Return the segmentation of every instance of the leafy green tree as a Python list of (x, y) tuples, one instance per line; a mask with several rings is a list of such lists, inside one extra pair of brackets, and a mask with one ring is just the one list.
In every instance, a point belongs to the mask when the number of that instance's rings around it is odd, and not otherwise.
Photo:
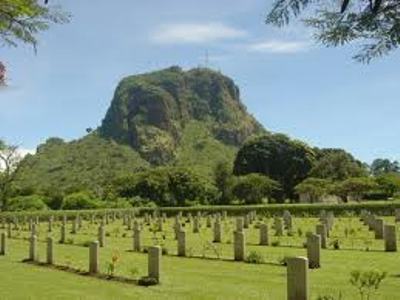
[(242, 146), (237, 155), (234, 164), (234, 175), (245, 175), (251, 173), (258, 173), (263, 174), (280, 183), (285, 196), (291, 198), (294, 196), (294, 187), (299, 183), (306, 178), (313, 165), (315, 158), (315, 153), (311, 148), (302, 142), (296, 140), (292, 140), (288, 137), (282, 134), (269, 134), (271, 135), (259, 136), (249, 141)]
[(267, 176), (255, 173), (251, 173), (237, 178), (232, 188), (232, 192), (233, 196), (243, 201), (244, 204), (258, 204), (263, 203), (263, 199), (267, 199), (271, 200), (274, 196), (280, 190), (280, 186), (278, 182), (267, 177)]
[(320, 150), (316, 149), (317, 156), (317, 160), (315, 164), (310, 172), (310, 176), (318, 178), (329, 179), (336, 181), (340, 181), (352, 177), (359, 177), (367, 175), (367, 171), (364, 165), (359, 161), (355, 159), (352, 155), (341, 149), (322, 149)]
[(21, 156), (18, 152), (18, 146), (12, 145), (7, 145), (4, 141), (0, 140), (0, 200), (1, 210), (7, 210), (8, 200), (12, 194), (17, 169), (21, 160)]
[[(20, 43), (32, 45), (36, 53), (36, 51), (38, 42), (37, 37), (39, 33), (48, 29), (51, 24), (60, 23), (65, 23), (69, 21), (70, 16), (64, 12), (59, 7), (51, 6), (47, 6), (47, 0), (43, 2), (36, 0), (0, 0), (0, 44), (17, 47), (16, 46)], [(0, 86), (6, 85), (6, 66), (0, 61)]]
[(377, 177), (375, 179), (381, 190), (383, 190), (387, 197), (391, 197), (395, 195), (396, 193), (400, 192), (400, 175), (399, 173), (395, 173), (391, 172), (393, 173), (387, 173), (380, 175)]
[(392, 161), (388, 159), (384, 159), (378, 158), (373, 161), (370, 167), (371, 172), (374, 176), (378, 176), (386, 173), (390, 173), (394, 172), (395, 173), (400, 173), (400, 165), (398, 161)]
[(351, 199), (352, 200), (358, 201), (362, 200), (363, 196), (369, 192), (377, 188), (378, 187), (376, 183), (373, 178), (369, 177), (356, 177), (352, 178), (349, 178), (341, 182), (335, 184), (332, 189), (332, 193), (342, 198), (343, 201), (346, 202)]
[(230, 195), (230, 191), (232, 184), (233, 179), (232, 178), (232, 169), (229, 163), (225, 161), (221, 161), (216, 164), (216, 165), (214, 169), (213, 178), (214, 176), (214, 183), (219, 192), (219, 198), (217, 203), (220, 204), (229, 204), (231, 199)]
[(30, 211), (43, 210), (47, 210), (48, 208), (46, 204), (47, 198), (39, 195), (29, 195), (27, 196), (19, 196), (13, 197), (9, 199), (8, 207), (8, 210), (13, 211)]
[(116, 179), (113, 185), (117, 196), (127, 198), (139, 197), (153, 201), (159, 206), (186, 206), (199, 203), (203, 204), (207, 204), (215, 199), (217, 192), (215, 187), (209, 183), (206, 179), (187, 168), (179, 167), (160, 167), (152, 169)]
[[(293, 17), (298, 17), (303, 14), (307, 16), (304, 21), (305, 24), (315, 30), (315, 37), (317, 41), (327, 46), (338, 46), (350, 43), (364, 43), (361, 47), (360, 52), (353, 57), (356, 61), (368, 63), (372, 59), (389, 53), (399, 47), (400, 41), (400, 2), (397, 0), (352, 0), (330, 1), (296, 0), (275, 0), (273, 6), (266, 19), (266, 23), (281, 26), (287, 25)], [(307, 17), (310, 15), (314, 17)]]
[(0, 39), (5, 45), (16, 46), (20, 42), (32, 45), (36, 50), (37, 42), (38, 44), (37, 35), (42, 31), (47, 30), (52, 23), (63, 23), (68, 22), (69, 17), (66, 13), (61, 11), (58, 7), (44, 5), (46, 4), (41, 1), (35, 0), (0, 0)]
[(304, 194), (308, 195), (309, 198), (312, 203), (320, 201), (321, 197), (330, 193), (332, 186), (332, 181), (326, 179), (314, 178), (310, 177), (299, 183), (295, 188), (295, 190), (298, 195)]
[(103, 205), (102, 204), (99, 200), (94, 199), (93, 196), (88, 193), (84, 192), (76, 192), (78, 193), (73, 193), (68, 195), (65, 197), (62, 205), (62, 209), (65, 210), (71, 210), (88, 209), (92, 209), (99, 208)]

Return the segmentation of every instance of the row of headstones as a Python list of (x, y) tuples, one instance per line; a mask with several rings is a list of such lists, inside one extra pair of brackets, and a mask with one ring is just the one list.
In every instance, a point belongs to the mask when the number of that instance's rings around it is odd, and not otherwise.
[[(117, 219), (122, 218), (124, 226), (127, 225), (130, 230), (135, 219), (135, 212), (123, 213), (124, 214), (113, 212), (115, 213), (106, 213), (99, 216), (95, 214), (91, 214), (89, 218), (92, 225), (100, 216), (102, 225), (107, 225)], [(162, 231), (162, 223), (166, 223), (167, 216), (165, 212), (161, 214), (155, 210), (153, 214), (145, 213), (143, 217), (144, 218), (144, 222), (148, 224), (157, 219), (160, 229), (158, 230)], [(29, 222), (28, 230), (31, 231), (33, 225), (40, 225), (40, 220), (39, 215), (35, 217), (22, 217), (22, 224), (26, 226), (26, 222)], [(198, 225), (203, 214), (199, 211), (193, 219), (191, 212), (186, 215), (188, 222), (194, 222), (194, 231), (198, 231), (199, 226)], [(82, 226), (82, 216), (78, 213), (72, 220), (72, 228), (71, 233), (76, 233)], [(20, 220), (16, 217), (11, 218), (2, 218), (2, 228), (5, 228), (6, 221), (10, 227), (14, 223), (14, 229), (18, 229)], [(256, 219), (256, 211), (252, 211), (245, 215), (245, 229)], [(283, 219), (284, 219), (285, 227), (290, 231), (292, 222), (290, 213), (285, 210)], [(53, 224), (58, 218), (50, 215), (47, 219), (48, 223), (48, 231), (52, 233)], [(218, 213), (214, 215), (214, 218), (219, 218), (223, 220), (227, 219), (227, 212), (223, 210), (222, 214)], [(67, 227), (67, 215), (60, 216), (63, 225)], [(207, 215), (207, 224), (211, 223), (211, 216)], [(180, 211), (177, 217), (182, 218), (183, 214)], [(277, 224), (278, 228), (279, 224)]]
[[(315, 266), (315, 261), (316, 253), (314, 249), (313, 255), (308, 254), (308, 258), (300, 257), (296, 257), (286, 258), (287, 270), (287, 290), (288, 300), (307, 300), (309, 296), (308, 287), (308, 273), (307, 269), (313, 265)], [(153, 278), (160, 282), (162, 249), (160, 246), (153, 246), (148, 248), (148, 277)], [(93, 241), (89, 247), (89, 273), (94, 274), (99, 273), (99, 248), (101, 245), (99, 241)], [(29, 261), (38, 262), (38, 242), (36, 234), (30, 237), (29, 250)], [(51, 265), (55, 263), (54, 240), (51, 236), (47, 238), (46, 257), (46, 263)], [(6, 255), (6, 234), (2, 232), (1, 236), (0, 255)], [(243, 231), (236, 231), (235, 236), (237, 245), (242, 244), (243, 246), (244, 236)], [(312, 246), (315, 240), (317, 244), (320, 244), (320, 239), (319, 235), (311, 235), (308, 241), (309, 249), (312, 249), (311, 244)], [(182, 241), (181, 236), (178, 236), (178, 241)], [(239, 251), (240, 252), (244, 251), (242, 247)], [(235, 259), (243, 256), (237, 257), (235, 253)]]
[(366, 211), (361, 211), (361, 219), (366, 226), (375, 233), (375, 239), (384, 239), (385, 245), (385, 251), (390, 252), (397, 252), (397, 248), (396, 225), (391, 225), (385, 224), (383, 219), (377, 218), (372, 214)]
[[(311, 264), (307, 258), (301, 257), (292, 257), (286, 258), (287, 270), (287, 300), (308, 300), (309, 296), (308, 277), (308, 272), (307, 270)], [(159, 246), (153, 246), (148, 248), (148, 277), (153, 278), (160, 282), (161, 272), (161, 266), (162, 248)], [(89, 274), (95, 274), (99, 273), (99, 267), (100, 263), (99, 254), (100, 250), (99, 249), (100, 245), (98, 241), (93, 241), (89, 247)], [(29, 261), (38, 262), (38, 254), (37, 238), (34, 234), (30, 239), (29, 252)], [(54, 239), (48, 236), (47, 240), (46, 263), (51, 265), (54, 264)], [(1, 248), (5, 245), (5, 236), (4, 232), (1, 236), (2, 245)], [(5, 255), (5, 251), (1, 253)]]
[[(41, 220), (39, 216), (30, 217), (24, 216), (19, 218), (15, 216), (13, 217), (3, 217), (0, 222), (3, 229), (5, 228), (6, 224), (10, 225), (13, 224), (15, 230), (19, 229), (19, 224), (25, 226), (28, 222), (28, 228), (30, 231), (33, 224), (39, 225)], [(128, 218), (134, 218), (136, 212), (131, 212), (122, 214), (118, 212), (114, 212), (112, 213), (105, 213), (98, 215), (94, 213), (89, 216), (90, 223), (92, 224), (99, 218), (101, 218), (101, 224), (108, 224), (115, 221), (123, 216), (124, 220)], [(84, 219), (79, 213), (73, 218), (68, 218), (72, 220), (73, 232), (82, 227), (82, 220)], [(49, 226), (49, 231), (53, 230), (52, 229), (53, 221), (57, 221), (57, 217), (52, 215), (47, 217), (46, 216)], [(62, 224), (66, 226), (68, 219), (67, 215), (58, 216), (61, 220)], [(42, 219), (43, 222), (43, 216)]]
[[(162, 251), (161, 247), (157, 246), (153, 246), (148, 248), (148, 276), (155, 279), (159, 280), (160, 273), (161, 257)], [(99, 273), (99, 248), (101, 245), (99, 241), (95, 241), (90, 243), (89, 248), (89, 273), (94, 274)], [(33, 235), (29, 238), (29, 261), (38, 262), (38, 241), (37, 236)], [(54, 258), (55, 253), (54, 250), (54, 239), (48, 236), (46, 244), (46, 263), (50, 265), (54, 264), (55, 259)], [(2, 236), (2, 244), (1, 249), (5, 244), (3, 241), (3, 234)]]
[[(307, 256), (310, 264), (310, 268), (320, 268), (320, 257), (322, 241), (323, 241), (323, 247), (326, 248), (326, 232), (325, 225), (317, 226), (317, 234), (313, 234), (311, 233), (307, 235)], [(243, 218), (237, 218), (236, 229), (233, 233), (233, 243), (234, 261), (242, 261), (246, 260), (246, 238), (244, 230), (244, 226)], [(177, 238), (177, 250), (178, 256), (186, 256), (186, 231), (181, 228), (176, 232)], [(269, 245), (268, 224), (261, 224), (259, 230), (259, 245)], [(135, 247), (134, 251), (140, 251), (140, 247), (139, 249)], [(321, 227), (322, 229), (321, 233), (318, 232)], [(218, 226), (214, 227), (218, 229)], [(136, 241), (135, 245), (137, 245)]]

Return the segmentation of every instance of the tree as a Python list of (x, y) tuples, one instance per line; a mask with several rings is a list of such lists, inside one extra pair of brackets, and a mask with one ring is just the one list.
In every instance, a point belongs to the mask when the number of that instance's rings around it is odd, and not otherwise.
[(296, 140), (292, 140), (288, 137), (282, 134), (272, 134), (258, 137), (244, 144), (240, 149), (236, 157), (234, 164), (234, 175), (245, 175), (251, 173), (259, 173), (267, 176), (274, 180), (278, 181), (281, 185), (285, 196), (291, 198), (294, 196), (294, 187), (299, 183), (306, 178), (313, 165), (315, 157), (314, 151), (308, 146), (302, 142)]
[(37, 0), (0, 0), (0, 39), (5, 45), (16, 46), (20, 42), (32, 45), (36, 49), (38, 41), (36, 36), (40, 32), (48, 29), (51, 23), (64, 23), (69, 21), (69, 15), (62, 11), (57, 7), (50, 7), (42, 4)]
[(375, 179), (381, 190), (385, 193), (387, 197), (392, 197), (396, 193), (400, 192), (400, 174), (392, 172), (393, 173), (385, 173), (378, 176)]
[[(38, 41), (36, 36), (41, 32), (48, 29), (50, 24), (59, 23), (65, 23), (69, 21), (70, 16), (64, 12), (59, 7), (47, 6), (47, 1), (43, 2), (36, 0), (0, 0), (0, 43), (4, 45), (12, 46), (16, 47), (20, 41), (20, 43), (32, 45), (36, 53)], [(4, 64), (0, 62), (0, 84), (5, 85), (6, 71)]]
[(342, 198), (343, 201), (346, 202), (350, 199), (353, 200), (360, 201), (365, 194), (377, 188), (377, 185), (373, 178), (369, 177), (355, 177), (353, 178), (349, 178), (341, 182), (336, 183), (332, 190), (334, 194)]
[(274, 197), (274, 194), (280, 190), (280, 186), (279, 183), (261, 174), (253, 173), (238, 177), (235, 183), (232, 188), (232, 194), (237, 198), (241, 200), (246, 204), (258, 204), (262, 203), (264, 198), (268, 198), (270, 199)]
[(341, 149), (315, 149), (317, 156), (317, 160), (315, 164), (310, 172), (310, 176), (318, 178), (329, 179), (336, 181), (344, 180), (351, 177), (359, 177), (367, 175), (367, 171), (363, 164), (359, 161), (355, 159), (352, 155)]
[(116, 196), (127, 198), (139, 197), (153, 201), (159, 206), (188, 206), (194, 204), (206, 204), (215, 199), (216, 193), (216, 189), (200, 175), (188, 168), (178, 167), (159, 167), (136, 173), (133, 175), (121, 177), (114, 181), (113, 185)]
[(0, 140), (0, 200), (1, 210), (6, 210), (8, 205), (8, 200), (12, 193), (12, 190), (17, 168), (21, 160), (21, 156), (18, 152), (18, 146), (12, 145), (7, 145), (4, 141)]
[(218, 204), (229, 204), (230, 200), (230, 195), (229, 195), (231, 184), (232, 186), (232, 171), (231, 167), (228, 162), (222, 161), (217, 163), (214, 169), (213, 175), (214, 179), (214, 183), (219, 192), (219, 199)]
[(329, 180), (325, 179), (315, 178), (310, 177), (299, 183), (295, 188), (295, 190), (298, 195), (304, 194), (307, 195), (311, 203), (319, 202), (323, 196), (327, 195), (330, 193), (332, 186), (332, 182)]
[(373, 161), (370, 168), (371, 172), (374, 176), (378, 176), (387, 173), (400, 173), (400, 166), (398, 161), (393, 161), (393, 162), (388, 159), (384, 159), (378, 158)]
[(356, 43), (363, 42), (361, 49), (353, 58), (358, 62), (368, 63), (374, 58), (385, 55), (398, 48), (400, 43), (400, 1), (396, 0), (352, 0), (330, 1), (296, 0), (275, 0), (273, 6), (266, 19), (266, 23), (281, 26), (287, 25), (293, 17), (298, 17), (303, 14), (314, 15), (314, 17), (307, 17), (304, 21), (305, 25), (315, 29), (315, 37), (317, 41), (327, 46), (337, 46), (347, 44), (352, 42)]

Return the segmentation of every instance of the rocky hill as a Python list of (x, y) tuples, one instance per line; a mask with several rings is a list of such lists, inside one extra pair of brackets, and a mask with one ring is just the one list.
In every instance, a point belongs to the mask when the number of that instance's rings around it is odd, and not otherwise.
[(186, 72), (178, 67), (172, 67), (167, 69), (147, 74), (128, 77), (122, 80), (117, 88), (110, 107), (99, 130), (102, 136), (129, 145), (140, 153), (143, 158), (153, 164), (164, 164), (175, 160), (177, 152), (185, 133), (185, 129), (195, 121), (209, 131), (210, 137), (226, 145), (235, 147), (239, 146), (251, 135), (263, 132), (263, 128), (252, 116), (247, 113), (245, 106), (241, 103), (239, 89), (231, 79), (217, 72), (207, 69), (193, 69)]
[(216, 162), (223, 160), (232, 161), (237, 150), (249, 136), (265, 133), (265, 129), (249, 114), (240, 99), (239, 89), (231, 79), (218, 72), (208, 69), (198, 68), (185, 71), (177, 66), (159, 71), (126, 77), (118, 84), (110, 106), (99, 128), (81, 139), (67, 143), (59, 139), (50, 139), (39, 147), (36, 155), (26, 157), (18, 171), (19, 183), (23, 186), (32, 186), (47, 188), (55, 185), (61, 187), (94, 189), (113, 177), (157, 165), (173, 165), (188, 166), (205, 175), (209, 175)]

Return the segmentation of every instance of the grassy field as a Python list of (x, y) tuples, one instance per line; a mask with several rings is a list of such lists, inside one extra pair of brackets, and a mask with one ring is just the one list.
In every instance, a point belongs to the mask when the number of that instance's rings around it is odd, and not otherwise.
[[(247, 252), (255, 251), (265, 258), (265, 264), (252, 264), (232, 261), (233, 254), (232, 231), (235, 225), (235, 219), (227, 219), (224, 223), (223, 244), (212, 244), (212, 228), (206, 228), (204, 219), (200, 234), (192, 233), (191, 223), (184, 223), (188, 241), (188, 254), (193, 258), (180, 258), (176, 256), (176, 243), (172, 229), (173, 219), (168, 219), (164, 226), (164, 232), (155, 234), (150, 231), (151, 226), (145, 226), (143, 232), (143, 245), (148, 246), (161, 243), (168, 250), (168, 254), (162, 257), (161, 285), (146, 288), (136, 285), (105, 280), (20, 262), (28, 256), (28, 243), (27, 238), (30, 234), (26, 225), (13, 232), (13, 238), (8, 240), (8, 255), (0, 257), (0, 299), (272, 299), (286, 299), (286, 269), (281, 262), (285, 256), (306, 256), (306, 251), (303, 246), (306, 231), (315, 231), (315, 226), (319, 221), (315, 218), (294, 218), (292, 236), (275, 237), (270, 228), (271, 242), (276, 246), (258, 246), (258, 230), (254, 223), (246, 230)], [(328, 249), (322, 250), (321, 269), (309, 270), (311, 299), (315, 299), (321, 295), (343, 293), (342, 299), (360, 299), (356, 290), (349, 282), (351, 270), (366, 270), (377, 269), (389, 273), (378, 292), (370, 299), (397, 299), (400, 291), (400, 254), (383, 252), (383, 240), (375, 240), (373, 235), (357, 218), (337, 218), (329, 241), (339, 240), (340, 250), (334, 250), (331, 244)], [(122, 225), (122, 220), (117, 220), (106, 226), (106, 247), (100, 249), (101, 273), (107, 273), (107, 265), (113, 255), (119, 256), (115, 275), (132, 278), (136, 278), (147, 275), (147, 254), (132, 252), (132, 232)], [(55, 249), (56, 264), (84, 271), (88, 269), (88, 248), (84, 246), (91, 241), (96, 240), (97, 225), (84, 220), (82, 229), (76, 234), (68, 234), (68, 244), (56, 244)], [(59, 240), (60, 223), (55, 223), (52, 234), (47, 232), (47, 222), (39, 225), (39, 261), (45, 261), (45, 238), (50, 235)], [(394, 223), (394, 218), (385, 216), (385, 223)], [(273, 219), (264, 219), (268, 224), (272, 227)]]

